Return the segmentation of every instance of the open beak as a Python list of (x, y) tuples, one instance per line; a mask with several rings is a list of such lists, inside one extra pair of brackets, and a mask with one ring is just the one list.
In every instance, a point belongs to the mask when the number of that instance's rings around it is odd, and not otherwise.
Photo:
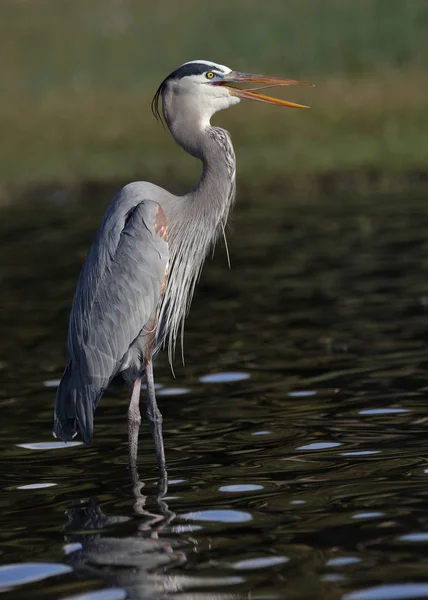
[[(233, 71), (223, 77), (220, 82), (216, 82), (216, 85), (220, 85), (228, 88), (231, 94), (240, 98), (284, 106), (294, 108), (309, 108), (309, 106), (299, 104), (258, 93), (256, 90), (272, 87), (293, 85), (306, 86), (310, 86), (311, 84), (298, 81), (247, 73)], [(260, 87), (251, 89), (241, 89), (229, 84), (238, 84), (247, 83), (253, 83), (264, 84)]]

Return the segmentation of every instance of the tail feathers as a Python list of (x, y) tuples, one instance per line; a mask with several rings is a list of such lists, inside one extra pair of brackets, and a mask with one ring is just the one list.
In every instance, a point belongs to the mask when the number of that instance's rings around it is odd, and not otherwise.
[(93, 435), (93, 421), (94, 411), (98, 403), (101, 393), (95, 391), (84, 387), (82, 391), (70, 385), (66, 371), (58, 389), (55, 406), (53, 435), (61, 439), (66, 442), (72, 440), (78, 431), (80, 433), (84, 443), (89, 445), (92, 441)]

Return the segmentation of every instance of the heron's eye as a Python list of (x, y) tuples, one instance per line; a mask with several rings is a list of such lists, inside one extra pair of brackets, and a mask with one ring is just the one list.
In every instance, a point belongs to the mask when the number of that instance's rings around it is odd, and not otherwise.
[(207, 72), (206, 74), (206, 78), (209, 79), (213, 79), (215, 76), (216, 75), (212, 72)]

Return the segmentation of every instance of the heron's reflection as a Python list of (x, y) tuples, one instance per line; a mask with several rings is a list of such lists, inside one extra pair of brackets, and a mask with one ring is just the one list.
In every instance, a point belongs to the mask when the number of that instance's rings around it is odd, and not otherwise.
[[(137, 528), (131, 534), (119, 537), (107, 535), (105, 528), (121, 523), (135, 523), (131, 517), (121, 516), (109, 516), (104, 513), (97, 499), (93, 498), (87, 503), (72, 507), (67, 513), (68, 521), (64, 528), (67, 544), (65, 548), (67, 555), (66, 560), (76, 572), (86, 577), (102, 579), (110, 586), (124, 588), (129, 599), (162, 598), (167, 594), (181, 592), (193, 588), (215, 587), (237, 582), (223, 578), (197, 578), (168, 572), (172, 568), (184, 564), (187, 559), (183, 546), (190, 543), (188, 539), (182, 541), (168, 538), (167, 532), (161, 535), (162, 531), (169, 526), (176, 516), (169, 508), (165, 498), (168, 488), (168, 481), (166, 471), (161, 474), (157, 484), (157, 491), (154, 497), (155, 508), (152, 512), (147, 509), (148, 496), (143, 494), (144, 483), (140, 480), (136, 466), (131, 460), (130, 469), (133, 484), (134, 512), (139, 517)], [(197, 594), (202, 598), (239, 598), (234, 594)]]
[(92, 497), (88, 504), (80, 504), (67, 511), (68, 522), (65, 526), (67, 559), (76, 571), (87, 576), (105, 579), (116, 586), (124, 587), (131, 598), (142, 598), (148, 595), (162, 594), (172, 589), (182, 589), (182, 585), (174, 582), (175, 576), (154, 573), (158, 568), (164, 570), (186, 562), (186, 554), (176, 548), (177, 541), (159, 537), (159, 533), (175, 518), (175, 514), (169, 510), (167, 503), (164, 499), (168, 488), (167, 472), (162, 473), (157, 484), (157, 492), (154, 498), (156, 508), (150, 512), (146, 507), (148, 497), (143, 494), (144, 484), (140, 479), (135, 465), (130, 464), (133, 487), (134, 503), (134, 512), (140, 519), (136, 531), (122, 537), (114, 537), (101, 530), (119, 523), (132, 522), (131, 517), (121, 516), (109, 516), (104, 513), (97, 499)]

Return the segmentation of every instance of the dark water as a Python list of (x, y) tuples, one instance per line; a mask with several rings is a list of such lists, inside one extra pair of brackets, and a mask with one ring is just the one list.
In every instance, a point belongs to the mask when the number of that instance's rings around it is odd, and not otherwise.
[(60, 196), (2, 211), (0, 222), (1, 299), (0, 330), (1, 359), (0, 436), (1, 482), (0, 585), (6, 599), (118, 600), (124, 598), (264, 598), (372, 600), (428, 597), (428, 344), (428, 208), (425, 196), (322, 199), (312, 203), (268, 198), (239, 201), (229, 239), (233, 270), (228, 271), (224, 250), (206, 267), (186, 330), (184, 369), (177, 358), (175, 380), (163, 356), (156, 368), (169, 470), (169, 489), (158, 488), (154, 454), (146, 422), (140, 434), (140, 486), (133, 486), (127, 466), (126, 433), (126, 393), (107, 394), (96, 413), (96, 437), (92, 446), (56, 444), (50, 434), (55, 384), (63, 367), (67, 316), (77, 274), (106, 200), (89, 195), (78, 202), (63, 203)]

